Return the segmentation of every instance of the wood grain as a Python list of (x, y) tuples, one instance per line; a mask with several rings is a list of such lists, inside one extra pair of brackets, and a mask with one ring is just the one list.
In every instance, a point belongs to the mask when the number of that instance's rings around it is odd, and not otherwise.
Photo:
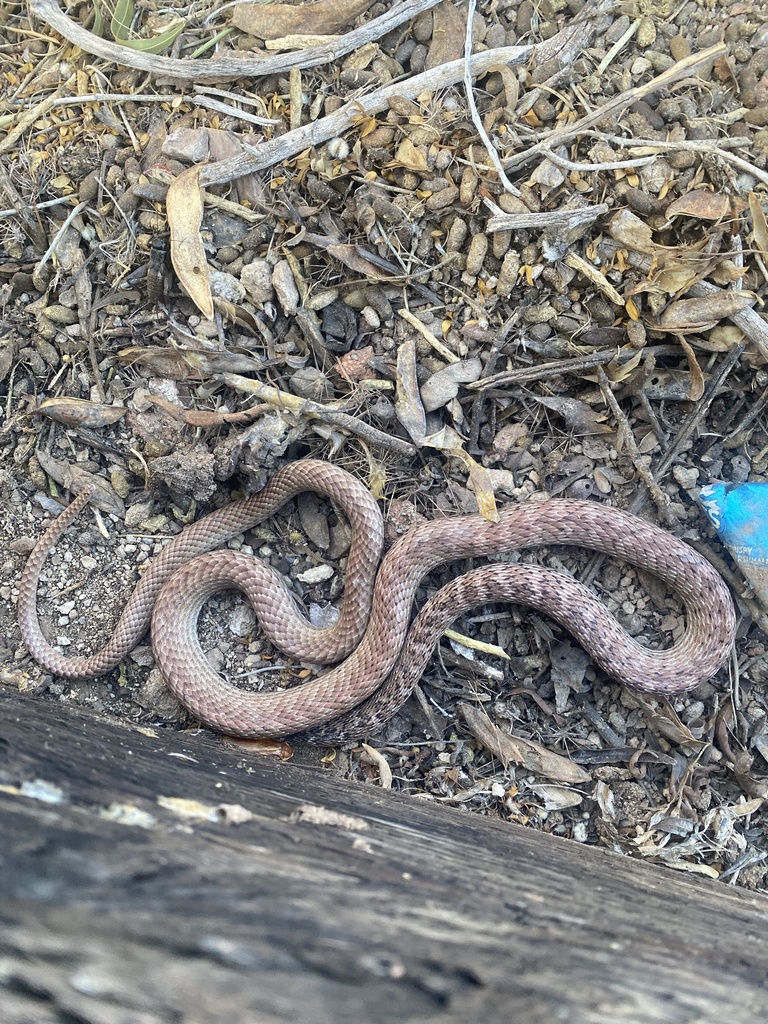
[[(0, 690), (0, 946), (0, 1016), (5, 1024), (204, 1022), (330, 1022), (516, 1020), (529, 1024), (750, 1023), (764, 1020), (768, 946), (764, 898), (528, 830), (341, 781), (329, 769), (265, 763), (206, 734), (139, 731), (57, 703)], [(158, 796), (184, 798), (208, 805), (239, 804), (254, 815), (244, 825), (188, 821), (157, 803)], [(302, 821), (296, 810), (306, 803), (360, 819), (351, 829)], [(149, 829), (116, 823), (102, 816), (111, 804), (131, 805), (155, 818)], [(64, 801), (52, 804), (17, 792), (37, 778), (60, 788)]]

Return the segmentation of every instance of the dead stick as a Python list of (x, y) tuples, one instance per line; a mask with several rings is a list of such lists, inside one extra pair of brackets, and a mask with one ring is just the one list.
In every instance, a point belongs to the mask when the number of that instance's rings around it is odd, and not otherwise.
[(30, 8), (33, 13), (66, 39), (86, 52), (116, 63), (165, 77), (197, 82), (279, 74), (293, 67), (308, 68), (328, 63), (375, 39), (380, 38), (398, 26), (435, 6), (441, 0), (407, 0), (393, 7), (383, 15), (329, 43), (292, 53), (253, 58), (221, 57), (202, 60), (191, 58), (174, 58), (143, 53), (101, 38), (88, 31), (68, 17), (59, 7), (55, 0), (30, 0)]

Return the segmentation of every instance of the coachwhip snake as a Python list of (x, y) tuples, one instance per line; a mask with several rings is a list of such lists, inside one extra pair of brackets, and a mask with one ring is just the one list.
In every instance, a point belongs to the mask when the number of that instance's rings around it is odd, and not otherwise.
[[(140, 641), (150, 622), (156, 661), (169, 686), (198, 720), (221, 732), (242, 737), (274, 737), (295, 734), (320, 742), (357, 737), (380, 727), (409, 696), (443, 630), (465, 609), (492, 601), (516, 601), (545, 611), (571, 631), (599, 666), (629, 687), (669, 695), (693, 688), (718, 670), (731, 650), (735, 632), (734, 608), (725, 584), (707, 560), (682, 541), (632, 515), (590, 501), (553, 499), (504, 508), (497, 524), (472, 515), (417, 524), (391, 548), (379, 567), (384, 521), (369, 490), (343, 470), (316, 460), (291, 463), (276, 473), (259, 495), (229, 504), (185, 528), (154, 561), (133, 592), (105, 648), (87, 657), (68, 657), (49, 645), (41, 630), (36, 605), (39, 575), (49, 552), (88, 501), (84, 492), (60, 515), (32, 551), (21, 578), (18, 611), (23, 640), (34, 659), (52, 673), (69, 678), (96, 676), (115, 666)], [(529, 565), (493, 563), (458, 577), (429, 600), (409, 630), (415, 591), (425, 574), (440, 564), (477, 556), (495, 556), (550, 544), (578, 545), (612, 555), (661, 577), (686, 603), (687, 629), (673, 647), (662, 651), (647, 650), (630, 637), (591, 592), (569, 576)], [(315, 628), (302, 616), (283, 579), (260, 560), (231, 550), (212, 550), (275, 513), (288, 499), (307, 489), (330, 497), (348, 518), (352, 533), (341, 616), (331, 628)], [(279, 693), (249, 693), (225, 681), (209, 666), (196, 633), (201, 606), (214, 592), (233, 587), (247, 594), (266, 634), (283, 652), (315, 664), (341, 662), (318, 678)]]

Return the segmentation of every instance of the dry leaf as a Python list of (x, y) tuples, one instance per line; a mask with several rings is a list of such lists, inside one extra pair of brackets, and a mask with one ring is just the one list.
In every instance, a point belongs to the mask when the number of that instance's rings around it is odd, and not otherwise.
[(307, 49), (317, 46), (325, 45), (337, 41), (339, 37), (335, 35), (297, 34), (291, 34), (286, 36), (265, 41), (265, 48), (271, 52), (283, 52)]
[[(656, 697), (652, 698), (634, 690), (631, 697), (642, 709), (652, 728), (659, 734), (674, 743), (699, 749), (708, 745), (705, 741), (697, 739), (681, 721), (669, 702), (665, 699)], [(661, 700), (660, 708), (653, 707), (653, 702)]]
[(520, 83), (513, 69), (510, 65), (501, 64), (491, 66), (488, 70), (488, 74), (499, 74), (504, 85), (505, 97), (505, 108), (508, 113), (513, 116), (518, 103), (520, 91)]
[(462, 57), (464, 52), (467, 12), (459, 6), (455, 6), (448, 0), (444, 0), (433, 10), (433, 31), (424, 70), (430, 70)]
[(380, 265), (371, 261), (363, 249), (358, 245), (343, 243), (334, 243), (323, 246), (324, 250), (344, 265), (360, 276), (366, 277), (381, 281), (389, 280), (391, 275), (385, 272)]
[(468, 470), (469, 483), (476, 497), (479, 513), (486, 519), (493, 522), (499, 521), (490, 472), (478, 463), (464, 450), (462, 437), (452, 428), (446, 425), (438, 432), (423, 438), (421, 442), (422, 446), (434, 448), (459, 458)]
[[(459, 434), (449, 426), (430, 436), (426, 436), (426, 415), (418, 386), (416, 371), (416, 353), (414, 339), (408, 338), (398, 348), (395, 410), (398, 419), (417, 445), (434, 448), (459, 458), (468, 470), (470, 485), (475, 493), (480, 514), (491, 521), (499, 520), (492, 483), (488, 471), (478, 463), (464, 450), (463, 441)], [(462, 365), (454, 362), (446, 370)]]
[(35, 454), (38, 462), (47, 475), (63, 487), (76, 494), (88, 488), (91, 492), (90, 503), (103, 511), (121, 518), (125, 513), (124, 504), (108, 482), (101, 477), (90, 473), (78, 465), (55, 459), (43, 449), (38, 449)]
[(628, 210), (621, 210), (609, 221), (609, 230), (612, 238), (620, 244), (634, 250), (644, 253), (653, 253), (657, 247), (653, 241), (651, 228), (638, 217)]
[(246, 309), (238, 304), (233, 303), (218, 296), (214, 296), (214, 309), (221, 314), (224, 319), (241, 327), (255, 335), (259, 335), (259, 328), (258, 323), (253, 315)]
[(390, 163), (385, 166), (390, 167), (403, 167), (408, 170), (419, 172), (427, 172), (428, 166), (425, 152), (417, 148), (410, 139), (406, 138), (400, 143), (395, 154), (395, 159)]
[(753, 240), (755, 244), (761, 251), (764, 255), (768, 255), (768, 224), (766, 221), (766, 217), (758, 196), (754, 192), (750, 192), (749, 197), (749, 208), (752, 221), (752, 228)]
[(530, 785), (529, 790), (541, 798), (544, 803), (544, 809), (548, 811), (555, 810), (561, 810), (580, 805), (583, 800), (583, 795), (577, 791), (558, 786), (543, 784)]
[(690, 370), (690, 388), (688, 398), (689, 401), (698, 401), (703, 395), (705, 389), (704, 376), (693, 349), (684, 339), (683, 337), (679, 337), (679, 341), (686, 354)]
[[(279, 758), (282, 762), (293, 758), (293, 750), (289, 744), (282, 740), (258, 738), (252, 739), (221, 735), (219, 739), (224, 745), (232, 746), (261, 757), (268, 757)], [(233, 805), (220, 805), (222, 809)]]
[(647, 294), (656, 295), (679, 295), (685, 292), (697, 279), (701, 266), (700, 260), (679, 258), (669, 265), (659, 270), (650, 277), (644, 279), (628, 290), (627, 295)]
[(125, 365), (138, 365), (146, 368), (153, 375), (175, 380), (206, 380), (216, 373), (252, 373), (261, 371), (264, 367), (260, 359), (233, 352), (219, 351), (208, 352), (177, 349), (161, 349), (148, 347), (132, 346), (118, 352), (117, 357)]
[(727, 195), (715, 193), (707, 189), (699, 189), (687, 193), (671, 203), (665, 211), (668, 218), (681, 215), (693, 217), (703, 220), (718, 221), (725, 220), (740, 212), (744, 209), (745, 204)]
[(0, 381), (3, 381), (8, 374), (15, 363), (17, 352), (17, 346), (14, 340), (10, 338), (0, 338)]
[(360, 817), (340, 812), (322, 805), (302, 804), (290, 815), (290, 821), (306, 823), (313, 825), (333, 827), (351, 831), (365, 831), (370, 828), (369, 823)]
[(560, 186), (565, 179), (564, 173), (558, 166), (548, 159), (544, 159), (534, 168), (527, 183), (543, 186), (547, 191)]
[(603, 422), (604, 414), (598, 414), (583, 402), (576, 399), (568, 398), (549, 397), (543, 398), (535, 397), (536, 401), (562, 416), (569, 432), (575, 436), (582, 436), (607, 434), (612, 432), (612, 428)]
[(435, 372), (422, 386), (420, 392), (424, 409), (428, 412), (441, 408), (458, 395), (459, 384), (470, 383), (478, 380), (482, 372), (482, 362), (477, 356), (469, 359), (455, 361)]
[(112, 406), (69, 397), (45, 399), (34, 411), (39, 414), (71, 427), (80, 427), (97, 428), (117, 422), (128, 410), (124, 407)]
[(206, 319), (213, 319), (214, 309), (210, 283), (210, 277), (200, 231), (203, 213), (203, 193), (199, 183), (200, 167), (196, 166), (186, 170), (176, 177), (169, 187), (166, 200), (166, 210), (170, 233), (171, 260), (180, 285), (192, 300)]
[(648, 325), (664, 331), (686, 333), (702, 331), (712, 327), (721, 320), (731, 316), (752, 305), (756, 299), (754, 293), (747, 291), (723, 291), (699, 298), (679, 300), (670, 304), (664, 311), (656, 324)]
[(293, 34), (336, 35), (358, 16), (372, 5), (373, 0), (318, 0), (314, 3), (293, 4), (240, 4), (235, 7), (231, 19), (232, 24), (246, 34), (265, 40), (272, 40)]
[(398, 420), (404, 427), (415, 444), (422, 444), (426, 434), (426, 415), (422, 404), (417, 381), (415, 340), (408, 338), (398, 347), (397, 364), (395, 409)]
[(391, 789), (393, 778), (391, 769), (385, 757), (378, 750), (365, 743), (361, 744), (370, 763), (377, 768), (379, 775), (379, 782), (382, 789)]
[(144, 399), (150, 403), (156, 405), (178, 422), (182, 422), (190, 426), (202, 428), (218, 427), (224, 423), (247, 424), (264, 414), (264, 406), (255, 406), (249, 409), (236, 412), (230, 412), (218, 410), (207, 410), (187, 409), (159, 396), (147, 394)]
[(592, 781), (590, 775), (569, 759), (552, 752), (532, 741), (504, 733), (496, 727), (485, 713), (465, 703), (459, 703), (459, 709), (470, 731), (487, 750), (497, 756), (505, 766), (512, 763), (556, 781), (574, 784), (582, 784)]

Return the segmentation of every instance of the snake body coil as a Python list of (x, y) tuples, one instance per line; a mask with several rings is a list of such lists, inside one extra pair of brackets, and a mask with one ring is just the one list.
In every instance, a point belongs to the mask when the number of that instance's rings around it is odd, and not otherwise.
[[(564, 624), (607, 673), (632, 688), (669, 695), (690, 689), (717, 672), (730, 652), (735, 634), (734, 608), (727, 588), (710, 563), (685, 543), (632, 515), (588, 501), (556, 499), (503, 508), (498, 524), (473, 515), (416, 525), (391, 548), (379, 566), (383, 534), (382, 516), (368, 489), (344, 471), (320, 461), (305, 460), (280, 469), (259, 495), (225, 506), (184, 529), (161, 552), (134, 590), (105, 648), (89, 657), (66, 657), (50, 645), (41, 631), (36, 605), (39, 575), (49, 552), (87, 502), (82, 494), (61, 514), (31, 553), (21, 578), (18, 611), (23, 640), (34, 659), (54, 674), (71, 678), (95, 676), (111, 669), (139, 642), (151, 621), (154, 653), (161, 672), (174, 693), (199, 720), (221, 732), (242, 737), (278, 737), (303, 732), (306, 739), (325, 741), (351, 738), (375, 731), (397, 710), (412, 691), (442, 631), (467, 608), (493, 601), (512, 601), (536, 607)], [(669, 650), (649, 651), (630, 637), (591, 592), (567, 575), (527, 565), (493, 563), (456, 578), (429, 600), (409, 630), (415, 592), (424, 575), (440, 564), (470, 557), (492, 556), (552, 544), (584, 546), (616, 557), (657, 575), (686, 602), (687, 629)], [(341, 616), (333, 626), (320, 629), (307, 623), (282, 578), (260, 560), (229, 550), (212, 550), (273, 514), (286, 500), (308, 489), (332, 498), (349, 520), (352, 533)], [(204, 601), (218, 590), (234, 587), (246, 593), (267, 636), (284, 652), (316, 664), (341, 662), (311, 682), (277, 693), (250, 693), (229, 684), (210, 667), (197, 637), (197, 620)]]

